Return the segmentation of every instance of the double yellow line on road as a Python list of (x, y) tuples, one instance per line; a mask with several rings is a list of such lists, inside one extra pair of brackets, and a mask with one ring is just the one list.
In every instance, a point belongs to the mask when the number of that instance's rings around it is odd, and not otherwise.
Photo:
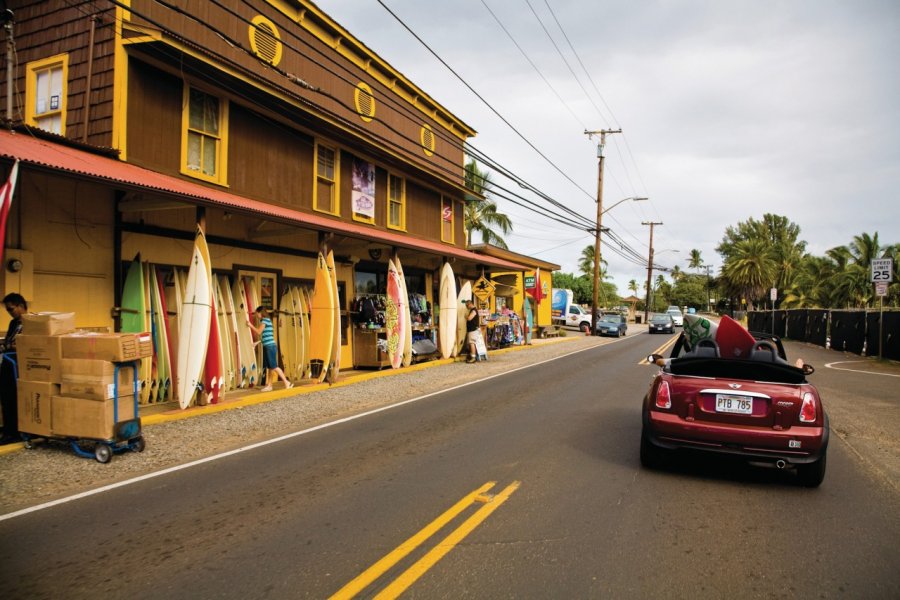
[(381, 591), (375, 598), (380, 599), (396, 598), (448, 553), (509, 498), (520, 487), (520, 482), (515, 481), (498, 494), (492, 495), (487, 493), (497, 482), (488, 482), (467, 495), (436, 519), (358, 576), (331, 597), (332, 600), (342, 600), (352, 598), (376, 581), (380, 577), (472, 505), (478, 503), (484, 505), (480, 508), (440, 542)]
[[(677, 342), (678, 336), (673, 336), (667, 341), (651, 353), (654, 354), (665, 355), (663, 354)], [(637, 364), (642, 365), (648, 365), (649, 363), (645, 357)]]

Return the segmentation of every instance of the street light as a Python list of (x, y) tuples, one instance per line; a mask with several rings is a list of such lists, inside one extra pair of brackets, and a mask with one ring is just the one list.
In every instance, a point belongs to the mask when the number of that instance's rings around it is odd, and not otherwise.
[(629, 201), (644, 201), (649, 199), (646, 197), (635, 197), (635, 196), (624, 198), (614, 203), (604, 210), (601, 210), (602, 194), (602, 182), (598, 190), (598, 203), (597, 226), (595, 233), (593, 288), (592, 318), (591, 321), (591, 335), (595, 335), (598, 317), (597, 312), (599, 301), (600, 267), (601, 261), (600, 249), (601, 243), (602, 221), (602, 215), (624, 202)]

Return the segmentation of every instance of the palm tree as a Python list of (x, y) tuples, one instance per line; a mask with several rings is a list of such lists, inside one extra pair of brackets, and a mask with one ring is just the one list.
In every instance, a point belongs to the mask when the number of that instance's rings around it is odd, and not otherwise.
[(677, 283), (684, 275), (684, 273), (677, 264), (671, 270), (671, 275), (673, 282)]
[(628, 288), (632, 293), (634, 295), (636, 295), (639, 289), (637, 281), (633, 279), (629, 281)]
[(760, 238), (753, 238), (739, 241), (733, 245), (731, 257), (726, 260), (722, 268), (722, 276), (726, 288), (733, 297), (738, 296), (747, 300), (748, 306), (752, 309), (754, 301), (764, 296), (765, 292), (775, 282), (777, 266), (771, 255), (768, 240)]
[(701, 251), (697, 249), (691, 249), (690, 252), (690, 256), (688, 260), (688, 267), (692, 269), (699, 269), (703, 267), (703, 262), (701, 256)]
[[(466, 187), (479, 195), (484, 196), (484, 201), (476, 198), (468, 199), (465, 206), (464, 217), (466, 236), (466, 245), (472, 244), (473, 232), (479, 232), (484, 243), (491, 244), (507, 250), (509, 248), (500, 234), (507, 235), (512, 231), (512, 222), (508, 216), (499, 212), (495, 201), (488, 199), (492, 185), (489, 172), (483, 172), (478, 167), (476, 162), (473, 158), (465, 166), (465, 183)], [(499, 234), (495, 229), (499, 229)]]
[[(579, 271), (589, 277), (593, 277), (594, 269), (594, 263), (595, 249), (594, 245), (588, 245), (583, 249), (579, 263)], [(608, 276), (604, 267), (609, 265), (601, 256), (600, 267), (600, 279), (601, 281), (607, 278)]]

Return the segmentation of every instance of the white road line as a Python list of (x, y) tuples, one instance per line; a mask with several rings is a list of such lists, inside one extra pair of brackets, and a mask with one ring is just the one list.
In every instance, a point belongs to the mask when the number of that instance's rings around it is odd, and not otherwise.
[(871, 375), (876, 375), (892, 377), (900, 377), (900, 375), (894, 374), (874, 372), (875, 371), (867, 371), (855, 369), (841, 368), (832, 365), (862, 363), (867, 364), (867, 361), (836, 361), (825, 365), (826, 368), (830, 368), (836, 370), (847, 371)]
[[(525, 369), (562, 359), (586, 351), (610, 344), (603, 344), (581, 349), (549, 359), (512, 369), (476, 380), (392, 404), (295, 432), (225, 452), (104, 486), (2, 515), (0, 515), (0, 522), (116, 489), (232, 456), (244, 452), (256, 449), (379, 413), (473, 385)], [(624, 337), (609, 343), (627, 340)]]

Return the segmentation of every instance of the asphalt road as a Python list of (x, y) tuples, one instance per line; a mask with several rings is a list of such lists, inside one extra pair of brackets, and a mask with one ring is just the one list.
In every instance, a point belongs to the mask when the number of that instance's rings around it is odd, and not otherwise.
[[(461, 387), (389, 410), (317, 430), (186, 469), (0, 522), (0, 588), (4, 598), (327, 598), (383, 560), (399, 559), (362, 588), (361, 598), (395, 593), (399, 584), (409, 598), (900, 598), (900, 515), (896, 490), (870, 469), (861, 468), (858, 453), (840, 436), (833, 436), (825, 483), (814, 491), (794, 485), (792, 473), (719, 461), (680, 461), (664, 472), (646, 471), (639, 464), (640, 401), (654, 370), (636, 362), (664, 341), (664, 336), (636, 335), (503, 376)], [(827, 383), (840, 387), (839, 376)]]

